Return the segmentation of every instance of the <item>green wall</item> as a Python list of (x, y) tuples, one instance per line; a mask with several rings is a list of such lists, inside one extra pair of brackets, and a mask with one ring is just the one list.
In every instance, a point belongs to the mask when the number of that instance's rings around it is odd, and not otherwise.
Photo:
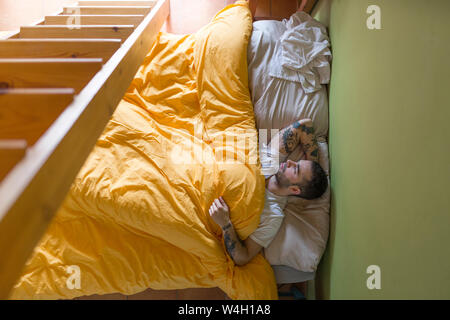
[[(333, 55), (332, 74), (329, 90), (330, 126), (329, 137), (332, 197), (330, 237), (327, 250), (321, 262), (316, 283), (316, 297), (327, 299), (450, 299), (450, 125), (450, 0), (338, 0), (322, 1), (313, 16), (329, 25)], [(370, 30), (366, 27), (367, 7), (374, 4), (381, 8), (381, 30)], [(369, 265), (378, 265), (381, 269), (381, 290), (369, 290), (365, 284), (369, 275), (365, 272)]]

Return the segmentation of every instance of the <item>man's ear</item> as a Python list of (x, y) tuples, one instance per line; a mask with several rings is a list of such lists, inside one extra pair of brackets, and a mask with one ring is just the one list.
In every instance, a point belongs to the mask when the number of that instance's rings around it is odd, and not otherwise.
[(292, 195), (297, 195), (301, 194), (301, 190), (299, 186), (295, 185), (292, 185), (288, 187), (291, 194)]

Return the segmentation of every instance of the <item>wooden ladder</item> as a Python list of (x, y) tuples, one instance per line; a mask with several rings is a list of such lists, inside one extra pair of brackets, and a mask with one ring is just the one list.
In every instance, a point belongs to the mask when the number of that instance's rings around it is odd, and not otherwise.
[(79, 1), (77, 6), (63, 8), (58, 14), (46, 17), (36, 25), (22, 27), (8, 38), (0, 41), (0, 272), (0, 299), (8, 298), (8, 294), (20, 275), (25, 263), (64, 199), (73, 181), (124, 94), (154, 41), (169, 13), (169, 0), (143, 1)]

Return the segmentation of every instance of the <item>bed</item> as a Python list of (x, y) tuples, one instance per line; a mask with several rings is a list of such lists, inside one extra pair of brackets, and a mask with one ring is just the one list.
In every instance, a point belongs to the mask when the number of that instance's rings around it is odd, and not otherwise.
[[(247, 51), (252, 29), (251, 15), (246, 1), (239, 1), (219, 12), (210, 23), (195, 34), (185, 36), (160, 33), (119, 105), (71, 187), (70, 191), (26, 265), (11, 294), (11, 299), (53, 299), (119, 292), (128, 295), (148, 289), (178, 289), (198, 287), (219, 287), (232, 299), (277, 299), (276, 275), (292, 267), (289, 263), (275, 263), (277, 254), (271, 254), (271, 247), (243, 267), (236, 266), (226, 252), (220, 230), (209, 217), (207, 209), (214, 198), (222, 195), (231, 208), (231, 218), (240, 238), (245, 238), (257, 227), (264, 200), (264, 179), (260, 172), (258, 156), (257, 127), (262, 127), (250, 93)], [(296, 270), (307, 276), (314, 272), (304, 268)], [(306, 208), (310, 204), (299, 204)]]

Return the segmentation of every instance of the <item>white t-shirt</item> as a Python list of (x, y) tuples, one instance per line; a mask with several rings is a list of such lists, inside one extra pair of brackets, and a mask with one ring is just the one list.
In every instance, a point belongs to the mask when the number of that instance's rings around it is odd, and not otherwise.
[[(283, 196), (278, 196), (266, 189), (265, 192), (265, 202), (263, 210), (260, 217), (260, 222), (257, 228), (249, 237), (256, 242), (265, 248), (267, 248), (276, 235), (280, 227), (284, 217), (283, 211), (287, 201), (287, 197)], [(279, 167), (279, 163), (285, 160), (277, 151), (269, 150), (267, 146), (263, 146), (260, 150), (260, 159), (262, 167), (262, 171), (266, 178), (266, 179), (277, 172)]]
[(284, 216), (283, 210), (285, 206), (287, 201), (287, 197), (278, 196), (265, 189), (265, 201), (264, 208), (261, 214), (260, 218), (260, 222), (257, 228), (249, 237), (256, 242), (265, 248), (267, 248), (277, 233), (280, 227), (283, 220)]

